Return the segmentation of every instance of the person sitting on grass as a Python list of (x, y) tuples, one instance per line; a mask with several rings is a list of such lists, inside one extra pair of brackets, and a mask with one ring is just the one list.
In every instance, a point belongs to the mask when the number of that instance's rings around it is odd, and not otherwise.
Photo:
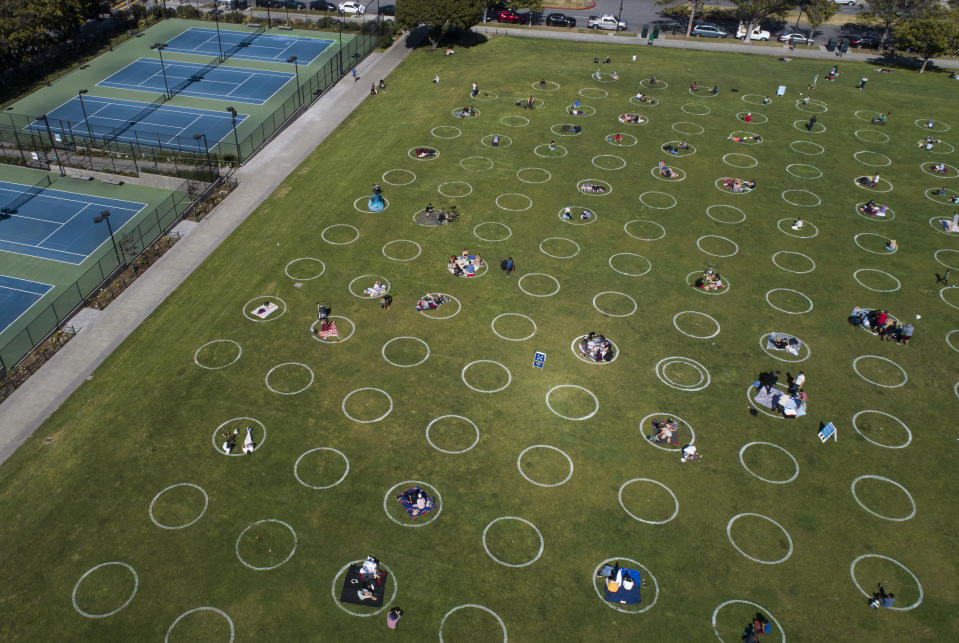
[[(390, 309), (393, 302), (392, 296), (387, 294), (382, 297), (380, 301), (381, 303), (381, 309), (386, 310)], [(334, 332), (335, 330), (335, 324), (334, 326)]]
[(665, 161), (660, 161), (657, 167), (660, 175), (668, 179), (672, 179), (676, 176), (675, 172), (670, 167), (666, 165)]
[(592, 217), (593, 216), (592, 212), (588, 209), (584, 209), (580, 215), (580, 219), (583, 221), (589, 221)]
[(755, 181), (750, 181), (741, 179), (739, 178), (727, 177), (723, 179), (722, 186), (726, 189), (735, 193), (741, 193), (748, 192), (755, 189), (756, 185)]
[(896, 252), (898, 249), (898, 244), (895, 239), (891, 239), (887, 241), (885, 246), (885, 250), (892, 252)]
[(535, 100), (533, 96), (529, 96), (526, 101), (526, 108), (531, 110), (534, 109)]
[(945, 164), (941, 162), (936, 163), (931, 165), (930, 164), (929, 169), (936, 172), (940, 174), (946, 174), (947, 170)]
[(880, 206), (881, 205), (876, 204), (874, 200), (870, 200), (859, 208), (859, 211), (869, 216), (885, 217), (888, 210), (888, 206), (884, 204)]
[(610, 75), (611, 79), (614, 80), (618, 80), (618, 75), (616, 71), (614, 69)]
[(363, 292), (364, 295), (370, 297), (380, 297), (385, 294), (387, 289), (385, 285), (381, 284), (379, 281), (375, 281), (373, 286), (366, 288)]
[(678, 430), (678, 424), (671, 418), (667, 418), (662, 422), (653, 421), (653, 427), (655, 434), (648, 436), (650, 440), (662, 444), (671, 444), (674, 433)]
[(691, 444), (686, 446), (682, 450), (681, 463), (695, 461), (701, 458), (701, 454), (697, 450), (697, 448)]
[(863, 176), (858, 178), (857, 180), (860, 184), (870, 188), (875, 188), (879, 185), (880, 177), (879, 172), (874, 176)]
[(654, 85), (658, 82), (655, 76), (654, 75), (649, 78), (648, 82), (650, 85)]
[(613, 138), (612, 142), (618, 145), (621, 145), (623, 141), (623, 135), (620, 133), (616, 133), (613, 137)]
[(500, 142), (500, 140), (498, 134), (494, 134), (493, 138), (491, 143), (493, 147), (498, 147)]
[(556, 150), (556, 145), (555, 141), (550, 141), (549, 145), (548, 143), (548, 148), (550, 152), (555, 152)]
[(717, 291), (723, 289), (725, 285), (720, 274), (715, 272), (709, 267), (707, 267), (702, 276), (698, 278), (694, 283), (694, 287), (707, 291)]
[(540, 82), (539, 80), (539, 84), (540, 88), (544, 88), (547, 86), (547, 82), (543, 77)]
[(672, 155), (678, 155), (678, 147), (671, 144), (672, 143), (667, 143), (662, 146), (662, 150)]
[(638, 114), (627, 113), (625, 114), (621, 114), (619, 118), (620, 122), (627, 124), (638, 124), (646, 121)]
[(690, 83), (689, 89), (692, 91), (698, 91), (698, 87), (696, 82), (694, 81)]
[(566, 206), (563, 211), (561, 217), (564, 220), (571, 220), (571, 206)]
[(583, 116), (585, 115), (582, 109), (578, 107), (572, 107), (569, 111), (570, 114), (576, 116)]
[(319, 338), (338, 338), (338, 331), (335, 322), (328, 318), (322, 321), (316, 333)]
[(889, 608), (894, 605), (895, 597), (894, 593), (886, 593), (883, 585), (879, 582), (877, 589), (869, 603), (869, 607), (874, 609), (883, 608)]
[(647, 97), (641, 92), (640, 92), (635, 95), (635, 98), (638, 102), (643, 103), (647, 102)]
[(742, 118), (743, 121), (747, 123), (751, 123), (752, 117), (751, 113), (747, 112)]
[(428, 158), (436, 156), (436, 151), (430, 148), (417, 148), (415, 151), (416, 156), (419, 158)]
[(714, 87), (710, 90), (710, 94), (711, 94), (714, 96), (718, 94), (719, 93), (718, 86), (719, 85), (714, 85)]
[(771, 99), (767, 96), (765, 96), (762, 101), (763, 106), (764, 105), (768, 105), (771, 103)]

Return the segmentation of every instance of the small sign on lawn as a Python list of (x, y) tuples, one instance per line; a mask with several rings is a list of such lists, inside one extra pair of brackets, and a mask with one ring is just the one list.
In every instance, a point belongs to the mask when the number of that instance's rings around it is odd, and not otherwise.
[(537, 368), (542, 369), (544, 366), (546, 355), (545, 353), (538, 351), (537, 350), (534, 354), (533, 366)]

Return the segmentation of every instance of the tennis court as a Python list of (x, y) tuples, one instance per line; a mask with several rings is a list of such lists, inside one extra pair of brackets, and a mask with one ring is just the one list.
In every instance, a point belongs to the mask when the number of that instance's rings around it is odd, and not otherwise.
[(121, 228), (142, 210), (146, 204), (43, 188), (35, 186), (0, 181), (0, 201), (5, 211), (0, 220), (0, 250), (72, 264), (80, 264), (110, 237), (106, 223), (94, 223), (93, 219), (104, 210), (110, 211), (110, 224), (119, 239)]
[[(58, 140), (74, 136), (100, 138), (152, 147), (176, 147), (200, 153), (205, 152), (203, 142), (193, 139), (194, 134), (205, 134), (211, 149), (232, 131), (232, 116), (229, 112), (207, 110), (92, 96), (87, 95), (81, 102), (80, 97), (73, 97), (47, 114), (50, 128)], [(46, 124), (41, 120), (35, 120), (24, 129), (46, 133)], [(249, 116), (237, 114), (237, 126)]]
[(1, 333), (25, 313), (54, 286), (46, 284), (0, 275), (0, 331)]
[(206, 56), (219, 56), (221, 49), (237, 48), (236, 52), (231, 54), (230, 58), (272, 62), (285, 62), (292, 56), (296, 56), (299, 64), (308, 66), (328, 47), (332, 44), (332, 40), (268, 34), (260, 34), (249, 43), (250, 33), (241, 31), (208, 29), (194, 27), (182, 32), (167, 43), (163, 51)]
[(167, 87), (185, 86), (175, 91), (176, 95), (182, 95), (217, 100), (247, 103), (260, 105), (266, 102), (295, 76), (291, 73), (220, 66), (208, 69), (205, 65), (168, 60), (163, 66), (158, 59), (139, 58), (104, 80), (97, 82), (98, 86), (163, 94)]

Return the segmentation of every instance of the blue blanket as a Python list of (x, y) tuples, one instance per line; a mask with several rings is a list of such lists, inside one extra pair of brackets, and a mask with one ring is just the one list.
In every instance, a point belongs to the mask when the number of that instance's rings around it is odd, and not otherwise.
[(629, 604), (637, 604), (641, 603), (641, 572), (632, 569), (621, 568), (624, 576), (628, 573), (632, 577), (634, 584), (631, 590), (625, 590), (621, 584), (617, 592), (610, 592), (608, 588), (605, 591), (604, 599), (612, 603)]
[[(417, 486), (397, 495), (396, 498), (403, 506), (411, 518), (415, 519), (435, 509), (435, 503), (431, 497), (423, 490)], [(417, 508), (415, 504), (418, 493), (422, 493), (426, 503), (426, 507), (422, 509)]]

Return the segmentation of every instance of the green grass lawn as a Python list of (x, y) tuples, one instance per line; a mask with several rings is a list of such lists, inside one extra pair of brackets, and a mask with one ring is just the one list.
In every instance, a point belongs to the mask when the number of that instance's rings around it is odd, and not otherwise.
[[(924, 174), (920, 164), (959, 158), (919, 151), (917, 119), (959, 128), (954, 82), (939, 74), (879, 74), (868, 66), (842, 61), (840, 80), (815, 89), (824, 133), (806, 132), (798, 95), (829, 62), (502, 38), (451, 55), (417, 50), (388, 80), (388, 90), (364, 103), (95, 373), (0, 470), (1, 637), (7, 640), (157, 640), (189, 609), (212, 606), (230, 615), (239, 641), (371, 640), (386, 633), (383, 613), (364, 619), (339, 609), (337, 575), (346, 564), (374, 553), (396, 576), (396, 604), (407, 610), (395, 636), (407, 640), (443, 640), (498, 640), (502, 630), (491, 612), (459, 606), (479, 604), (501, 617), (511, 640), (710, 640), (736, 641), (759, 605), (795, 640), (946, 640), (956, 638), (957, 576), (951, 494), (956, 408), (959, 288), (940, 292), (934, 274), (959, 264), (959, 242), (928, 222), (955, 209), (925, 197), (924, 190), (957, 182)], [(808, 376), (809, 414), (793, 422), (751, 413), (745, 392), (761, 370)], [(594, 592), (594, 569), (616, 559), (649, 574), (639, 614), (613, 609)], [(917, 325), (912, 347), (886, 343), (846, 323), (852, 306), (881, 307)], [(688, 421), (704, 458), (695, 464), (645, 442), (650, 417), (669, 413)], [(169, 640), (227, 641), (231, 631), (224, 617), (205, 609), (180, 619)], [(762, 350), (760, 338), (771, 330), (795, 334), (812, 351), (802, 364), (781, 363)], [(611, 364), (588, 364), (571, 353), (571, 342), (592, 329), (607, 335), (620, 351)], [(439, 494), (442, 509), (413, 523), (391, 497), (415, 483)], [(253, 456), (227, 457), (215, 450), (221, 427), (254, 425), (261, 444)], [(480, 279), (455, 279), (445, 269), (447, 258), (465, 248), (484, 255), (491, 267)], [(318, 302), (331, 304), (346, 342), (323, 345), (309, 334)], [(459, 223), (431, 228), (415, 225), (412, 216), (427, 203), (459, 205)], [(388, 278), (395, 304), (389, 311), (349, 294), (372, 284), (370, 274)], [(709, 263), (731, 284), (720, 296), (701, 293), (686, 284)], [(876, 171), (853, 158), (862, 150), (890, 184), (891, 193), (871, 195), (854, 184), (856, 177)], [(871, 611), (862, 592), (882, 581), (907, 611)], [(519, 289), (528, 272), (552, 276), (559, 285), (555, 296), (535, 298)], [(627, 101), (651, 73), (669, 84), (653, 107)], [(381, 183), (390, 207), (379, 215), (359, 213), (373, 182)], [(427, 290), (456, 297), (427, 318), (412, 307)], [(890, 205), (895, 217), (869, 221), (855, 210), (871, 196)], [(723, 176), (755, 179), (757, 190), (737, 195), (713, 186)], [(596, 83), (592, 58), (609, 54), (620, 81)], [(506, 241), (479, 241), (473, 228), (487, 221), (509, 226)], [(594, 221), (569, 225), (557, 216), (566, 204), (594, 209)], [(258, 324), (244, 316), (263, 300), (283, 300), (280, 311)], [(549, 278), (532, 274), (521, 286), (538, 296), (557, 289)], [(578, 192), (578, 180), (604, 180), (613, 190), (601, 197)], [(663, 182), (650, 172), (664, 158), (687, 178)], [(673, 159), (660, 146), (685, 137), (697, 152)], [(819, 422), (832, 420), (839, 428), (839, 443), (819, 444)], [(884, 129), (856, 117), (857, 110), (893, 113)], [(436, 160), (415, 161), (407, 151), (427, 144), (441, 152)], [(692, 80), (721, 89), (715, 99), (686, 92)], [(584, 129), (575, 138), (551, 134), (550, 126), (574, 122)], [(763, 136), (753, 147), (725, 140), (743, 129)], [(574, 119), (565, 109), (579, 97), (596, 115)], [(647, 125), (621, 125), (616, 118), (628, 110), (647, 116)], [(789, 90), (766, 107), (743, 102), (774, 94), (779, 83)], [(481, 115), (457, 120), (450, 110), (472, 102)], [(786, 234), (797, 215), (808, 221), (804, 239)], [(616, 148), (605, 139), (620, 131), (638, 143)], [(476, 230), (486, 240), (506, 236), (500, 224)], [(519, 267), (507, 280), (498, 265), (509, 254)], [(514, 105), (531, 94), (542, 101), (532, 113)], [(551, 138), (569, 154), (543, 159)], [(545, 369), (531, 367), (536, 350), (547, 353)], [(881, 250), (887, 238), (899, 240), (897, 254)], [(749, 109), (757, 116), (748, 126), (735, 116)], [(473, 102), (467, 94), (474, 79), (483, 93)], [(531, 89), (544, 77), (557, 91)], [(498, 149), (480, 143), (499, 133)], [(938, 136), (957, 145), (954, 129)]]

